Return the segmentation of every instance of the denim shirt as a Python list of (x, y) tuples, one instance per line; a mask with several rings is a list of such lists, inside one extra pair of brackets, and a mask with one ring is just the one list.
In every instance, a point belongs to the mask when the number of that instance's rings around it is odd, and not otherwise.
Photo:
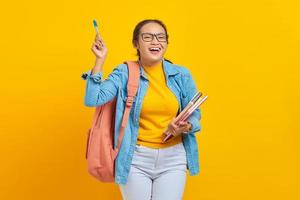
[[(91, 74), (92, 69), (82, 75), (82, 79), (87, 80), (84, 101), (85, 106), (92, 107), (96, 107), (106, 103), (115, 97), (117, 98), (116, 107), (115, 124), (114, 143), (114, 147), (116, 147), (123, 114), (126, 102), (127, 92), (128, 69), (126, 64), (122, 63), (117, 66), (113, 70), (105, 80), (102, 79), (102, 71), (95, 74)], [(142, 66), (140, 66), (140, 78), (139, 87), (130, 112), (123, 139), (120, 149), (115, 161), (115, 183), (120, 184), (126, 184), (138, 135), (139, 123), (139, 118), (141, 111), (143, 100), (148, 88), (149, 81), (145, 72)], [(185, 67), (173, 64), (164, 59), (163, 60), (163, 69), (165, 74), (167, 87), (175, 94), (180, 106), (179, 113), (187, 105), (197, 91), (197, 88), (189, 70)], [(201, 113), (198, 107), (187, 120), (192, 124), (192, 129), (186, 134), (179, 135), (183, 140), (183, 144), (186, 151), (187, 161), (187, 168), (189, 171), (191, 176), (199, 174), (198, 147), (195, 134), (200, 131), (200, 125)]]

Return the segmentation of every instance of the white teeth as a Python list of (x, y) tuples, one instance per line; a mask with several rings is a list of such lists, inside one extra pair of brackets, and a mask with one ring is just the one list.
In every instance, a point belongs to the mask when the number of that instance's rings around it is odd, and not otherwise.
[(154, 48), (150, 48), (150, 50), (156, 50), (160, 51), (160, 48), (152, 47)]

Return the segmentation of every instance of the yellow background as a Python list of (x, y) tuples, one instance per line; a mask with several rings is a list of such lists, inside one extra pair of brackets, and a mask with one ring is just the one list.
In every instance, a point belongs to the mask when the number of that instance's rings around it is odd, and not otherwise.
[(185, 200), (225, 200), (282, 199), (295, 200), (300, 198), (299, 189), (300, 168), (299, 149), (299, 106), (300, 28), (300, 3), (296, 0), (263, 0), (241, 1), (236, 0), (192, 1), (188, 0), (156, 1), (28, 1), (1, 2), (0, 58), (1, 66), (1, 121), (0, 132), (1, 136), (0, 199), (36, 200), (71, 199), (81, 200), (92, 199), (122, 199), (117, 185), (100, 183), (87, 173), (85, 158), (86, 132), (90, 125), (94, 109), (85, 107), (83, 103), (85, 83), (81, 78), (81, 74), (92, 68), (94, 63), (94, 56), (90, 50), (95, 34), (92, 24), (94, 18), (98, 20), (102, 35), (108, 47), (108, 57), (103, 69), (105, 79), (113, 68), (125, 60), (136, 59), (131, 42), (134, 26), (141, 20), (148, 18), (161, 19), (167, 26), (171, 38), (166, 57), (177, 64), (183, 65), (190, 69), (197, 84), (198, 89), (209, 96), (202, 108), (202, 131), (198, 133), (201, 172), (198, 176), (188, 177), (184, 195)]

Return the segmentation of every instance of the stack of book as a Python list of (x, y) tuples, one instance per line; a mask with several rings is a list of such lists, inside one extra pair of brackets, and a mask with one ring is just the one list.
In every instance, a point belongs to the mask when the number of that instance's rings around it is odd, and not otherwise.
[[(177, 126), (182, 121), (186, 121), (191, 114), (209, 97), (207, 96), (203, 96), (205, 97), (201, 98), (202, 94), (201, 92), (197, 92), (193, 97), (185, 108), (179, 114), (174, 120), (174, 122)], [(174, 135), (168, 132), (165, 132), (165, 136), (166, 135), (162, 142), (163, 143), (164, 143), (173, 137), (174, 137)]]

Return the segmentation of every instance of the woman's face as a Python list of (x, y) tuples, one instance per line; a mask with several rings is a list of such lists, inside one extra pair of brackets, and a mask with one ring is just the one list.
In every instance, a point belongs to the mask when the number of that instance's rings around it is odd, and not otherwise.
[[(162, 61), (163, 58), (168, 46), (166, 39), (166, 34), (162, 26), (157, 23), (152, 22), (146, 24), (140, 29), (140, 33), (138, 39), (138, 41), (135, 48), (139, 50), (142, 63), (149, 66), (154, 65)], [(150, 34), (156, 34), (156, 37), (153, 35)]]

